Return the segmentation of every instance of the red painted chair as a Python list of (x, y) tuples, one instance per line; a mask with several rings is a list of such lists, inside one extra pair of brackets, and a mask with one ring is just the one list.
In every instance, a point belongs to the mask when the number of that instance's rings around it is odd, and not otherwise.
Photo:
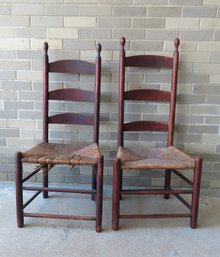
[[(43, 91), (43, 141), (39, 144), (27, 151), (23, 152), (18, 152), (16, 156), (16, 193), (17, 221), (18, 227), (23, 227), (24, 223), (24, 217), (50, 218), (61, 219), (96, 220), (96, 231), (100, 232), (102, 228), (102, 209), (103, 187), (103, 157), (99, 150), (99, 128), (100, 106), (101, 59), (100, 55), (101, 49), (101, 45), (97, 44), (97, 55), (96, 62), (92, 63), (80, 60), (62, 60), (53, 62), (49, 62), (48, 51), (48, 44), (44, 42), (44, 68)], [(38, 213), (33, 213), (25, 212), (25, 209), (42, 191), (44, 199), (48, 197), (48, 192), (62, 192), (69, 193), (90, 194), (96, 205), (96, 216), (78, 216)], [(48, 174), (55, 165), (67, 165), (71, 167), (76, 166), (92, 166), (92, 190), (81, 189), (69, 189), (48, 187)], [(86, 144), (82, 142), (75, 142), (71, 144), (61, 144), (48, 142), (49, 124), (65, 124), (91, 126), (93, 127), (93, 138), (90, 143)], [(51, 73), (74, 74), (87, 74), (94, 77), (94, 90), (87, 90), (76, 88), (62, 88), (54, 90), (50, 90), (49, 75)], [(69, 101), (78, 102), (79, 106), (83, 102), (89, 102), (94, 104), (94, 109), (89, 113), (66, 112), (53, 115), (50, 113), (49, 102), (52, 101)], [(43, 172), (43, 186), (26, 186), (24, 183), (39, 172)], [(24, 177), (23, 166), (24, 163), (32, 163), (37, 165), (36, 169), (28, 176)], [(23, 190), (33, 191), (37, 192), (27, 202), (23, 203)]]
[[(196, 228), (198, 211), (202, 158), (193, 158), (187, 155), (173, 146), (175, 112), (178, 68), (178, 61), (179, 57), (178, 48), (180, 43), (179, 39), (175, 39), (174, 43), (175, 49), (173, 57), (158, 56), (152, 55), (130, 56), (126, 57), (124, 48), (125, 44), (125, 39), (121, 38), (120, 65), (120, 69), (119, 96), (118, 101), (119, 105), (118, 114), (118, 150), (116, 158), (114, 159), (113, 176), (113, 198), (112, 221), (112, 230), (119, 230), (119, 219), (126, 219), (149, 218), (175, 218), (190, 217), (190, 227)], [(190, 210), (186, 213), (156, 214), (120, 214), (120, 200), (123, 195), (159, 195), (163, 195), (167, 200), (171, 194), (175, 196)], [(155, 89), (133, 89), (125, 90), (126, 79), (125, 74), (128, 67), (135, 67), (135, 71), (141, 68), (142, 73), (144, 68), (157, 68), (168, 69), (172, 70), (171, 83), (171, 90), (167, 91)], [(146, 101), (163, 102), (169, 104), (169, 114), (167, 123), (156, 121), (145, 121), (147, 120), (124, 122), (125, 102), (130, 104), (132, 100), (137, 101)], [(126, 169), (126, 174), (130, 170), (138, 170), (141, 172), (144, 170), (160, 170), (164, 171), (165, 177), (165, 183), (163, 188), (157, 189), (133, 189), (123, 190), (123, 174)], [(134, 149), (124, 146), (124, 133), (133, 131), (159, 131), (167, 132), (167, 147), (161, 148)], [(171, 173), (176, 175), (191, 186), (189, 189), (174, 189), (171, 185)], [(190, 169), (193, 174), (193, 181), (189, 180), (181, 171), (184, 169)], [(191, 203), (187, 202), (181, 195), (191, 194)]]

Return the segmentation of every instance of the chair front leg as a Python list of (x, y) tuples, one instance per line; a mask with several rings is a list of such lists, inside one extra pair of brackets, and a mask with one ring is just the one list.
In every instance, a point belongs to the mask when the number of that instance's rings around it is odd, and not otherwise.
[(96, 232), (101, 232), (102, 228), (102, 213), (103, 195), (103, 156), (101, 156), (98, 158), (97, 165), (97, 183), (96, 200)]
[[(48, 176), (49, 169), (48, 171), (48, 166), (46, 163), (45, 165), (42, 169), (43, 172), (42, 176), (43, 174), (43, 187), (48, 188), (48, 180), (49, 174)], [(46, 198), (44, 199), (48, 198), (48, 191), (43, 191), (43, 198)]]
[(118, 230), (119, 228), (119, 222), (120, 208), (120, 204), (121, 180), (122, 176), (121, 175), (122, 172), (120, 166), (120, 159), (114, 159), (113, 168), (113, 185), (112, 210), (112, 229), (114, 230)]
[[(92, 168), (92, 190), (96, 190), (97, 188), (96, 175), (97, 177), (97, 168), (98, 167), (94, 166)], [(94, 202), (95, 198), (95, 194), (92, 194), (91, 196), (91, 200), (93, 200)]]
[[(165, 191), (166, 189), (170, 189), (171, 179), (171, 171), (169, 170), (165, 170), (165, 176), (164, 187)], [(164, 194), (164, 199), (169, 199), (169, 194)]]
[(23, 172), (21, 159), (22, 157), (22, 153), (20, 152), (19, 151), (16, 155), (16, 163), (15, 161), (16, 169), (16, 178), (15, 176), (16, 184), (16, 206), (17, 222), (17, 226), (20, 228), (24, 226), (23, 206), (23, 198), (22, 181), (22, 170)]
[(192, 203), (191, 217), (190, 224), (191, 228), (195, 229), (197, 226), (198, 211), (199, 205), (199, 200), (200, 188), (201, 178), (202, 162), (202, 158), (196, 158), (195, 161), (195, 166), (193, 180), (193, 186)]

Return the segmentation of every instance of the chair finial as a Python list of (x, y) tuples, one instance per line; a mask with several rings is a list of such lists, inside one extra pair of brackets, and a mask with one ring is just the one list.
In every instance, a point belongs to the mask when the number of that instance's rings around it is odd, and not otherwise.
[(126, 41), (126, 40), (123, 36), (120, 41), (121, 47), (122, 48), (124, 48)]
[(99, 56), (102, 49), (102, 47), (100, 43), (98, 43), (96, 47), (96, 49)]
[(175, 50), (176, 51), (178, 51), (178, 48), (180, 43), (180, 39), (179, 38), (175, 38), (174, 42)]
[(43, 47), (44, 50), (46, 54), (47, 54), (49, 47), (48, 43), (46, 42), (44, 42)]

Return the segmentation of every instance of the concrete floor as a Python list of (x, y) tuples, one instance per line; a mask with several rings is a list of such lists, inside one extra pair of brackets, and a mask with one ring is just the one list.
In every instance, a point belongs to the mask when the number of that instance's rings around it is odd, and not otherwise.
[[(5, 183), (1, 182), (0, 185), (0, 257), (70, 257), (160, 257), (220, 257), (220, 191), (215, 191), (215, 196), (202, 192), (200, 204), (199, 221), (198, 229), (192, 230), (189, 226), (189, 219), (160, 219), (134, 220), (136, 221), (124, 220), (120, 222), (121, 228), (118, 232), (111, 231), (111, 187), (104, 187), (105, 196), (104, 201), (103, 226), (103, 233), (95, 233), (94, 221), (80, 221), (56, 220), (25, 218), (25, 228), (20, 229), (16, 228), (14, 184), (9, 182)], [(44, 200), (40, 195), (36, 201), (36, 204), (32, 204), (32, 210), (39, 212), (48, 208), (60, 213), (64, 210), (68, 210), (71, 214), (83, 214), (85, 208), (88, 213), (94, 210), (94, 203), (88, 200), (88, 196), (74, 196), (67, 193), (64, 197), (60, 194), (51, 194), (51, 198)], [(165, 201), (162, 197), (156, 196), (148, 196), (136, 201), (134, 197), (126, 197), (122, 202), (122, 208), (129, 207), (131, 211), (143, 211), (145, 205), (155, 208), (163, 209)], [(176, 209), (176, 200), (172, 197), (167, 203), (171, 209)]]

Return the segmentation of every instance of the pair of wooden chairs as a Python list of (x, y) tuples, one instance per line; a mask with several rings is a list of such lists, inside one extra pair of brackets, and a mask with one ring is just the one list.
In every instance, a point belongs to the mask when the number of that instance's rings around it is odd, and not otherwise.
[[(202, 159), (190, 157), (173, 146), (178, 66), (179, 52), (178, 54), (179, 38), (174, 41), (175, 50), (172, 57), (149, 55), (130, 56), (126, 58), (125, 51), (125, 39), (121, 38), (121, 44), (119, 73), (118, 124), (118, 149), (116, 158), (114, 159), (113, 172), (112, 226), (113, 230), (119, 230), (119, 219), (144, 218), (167, 218), (190, 217), (192, 228), (196, 228), (197, 224), (200, 184)], [(16, 156), (16, 193), (17, 221), (18, 227), (23, 227), (25, 217), (90, 220), (96, 220), (96, 231), (100, 232), (102, 228), (103, 175), (103, 156), (100, 152), (99, 147), (100, 94), (101, 78), (101, 45), (97, 44), (97, 57), (95, 63), (76, 60), (64, 60), (49, 62), (48, 53), (48, 44), (44, 43), (44, 50), (43, 111), (43, 142), (24, 152), (18, 152)], [(69, 193), (90, 194), (96, 205), (96, 216), (78, 216), (25, 212), (25, 208), (42, 192), (44, 198), (48, 198), (48, 192), (60, 192)], [(123, 195), (150, 195), (148, 194), (163, 195), (167, 199), (172, 194), (178, 198), (190, 211), (186, 213), (174, 214), (120, 214), (120, 201)], [(83, 166), (88, 165), (92, 167), (91, 176), (91, 190), (80, 189), (54, 188), (48, 186), (48, 174), (55, 165)], [(147, 68), (172, 69), (171, 84), (171, 91), (166, 91), (159, 89), (133, 89), (126, 90), (126, 79), (125, 74), (128, 69)], [(149, 101), (164, 102), (170, 105), (167, 123), (146, 120), (125, 122), (125, 103), (132, 101)], [(48, 138), (49, 124), (59, 124), (84, 125), (93, 127), (93, 137), (91, 145), (77, 142), (70, 144), (51, 143)], [(165, 181), (163, 189), (123, 189), (123, 173), (132, 170), (159, 170), (165, 171)], [(161, 148), (133, 149), (124, 145), (124, 133), (136, 131), (167, 131), (167, 147)], [(53, 90), (49, 90), (49, 77), (50, 73), (76, 73), (93, 75), (95, 79), (94, 91), (76, 88), (62, 88)], [(66, 112), (52, 115), (49, 109), (49, 101), (66, 101), (93, 102), (94, 110), (91, 114), (85, 113)], [(192, 187), (184, 189), (175, 189), (171, 187), (171, 176), (172, 172)], [(38, 173), (42, 173), (43, 186), (25, 186), (25, 182)], [(34, 163), (37, 167), (24, 178), (23, 163)], [(37, 192), (29, 200), (24, 203), (22, 194), (25, 190)], [(193, 171), (193, 178), (191, 182), (181, 171), (187, 169)], [(180, 195), (191, 194), (191, 203), (189, 203)]]

